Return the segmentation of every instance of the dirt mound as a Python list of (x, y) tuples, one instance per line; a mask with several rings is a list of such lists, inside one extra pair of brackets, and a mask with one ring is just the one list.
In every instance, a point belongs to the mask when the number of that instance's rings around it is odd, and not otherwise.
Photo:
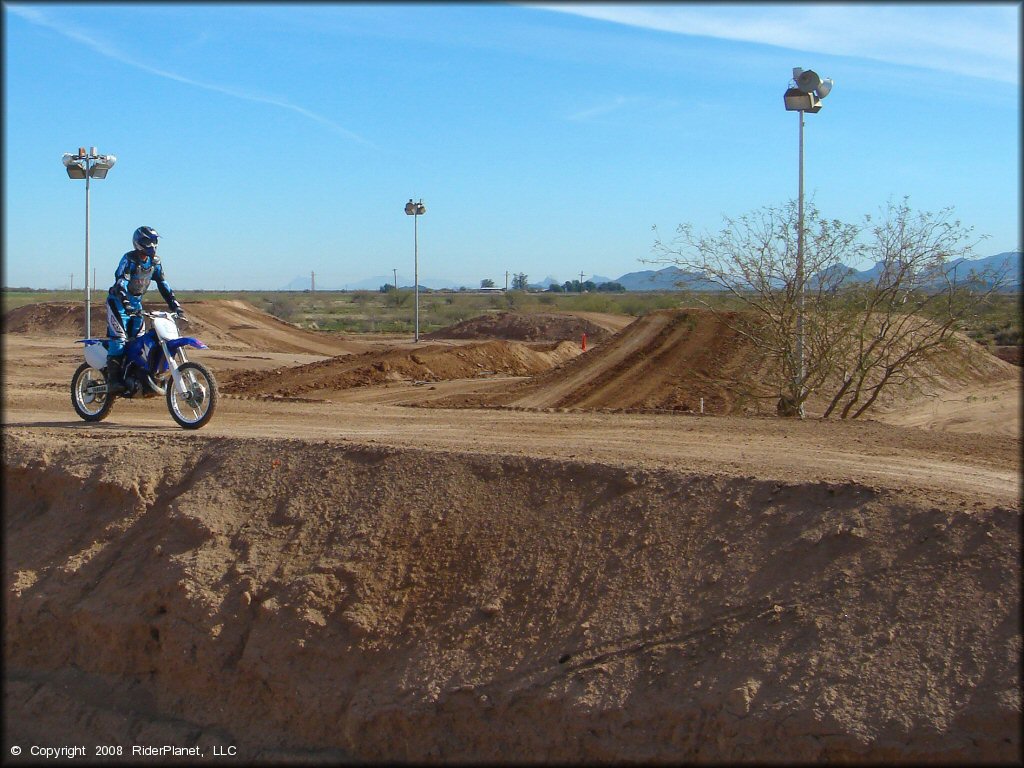
[[(77, 339), (85, 336), (84, 306), (84, 302), (46, 302), (25, 305), (4, 313), (2, 329), (4, 333), (11, 333), (56, 336), (72, 336)], [(93, 337), (103, 337), (106, 333), (106, 304), (102, 301), (91, 303), (91, 329)]]
[[(799, 484), (548, 459), (361, 447), (339, 442), (142, 434), (68, 431), (58, 440), (25, 430), (4, 439), (6, 729), (24, 744), (173, 743), (211, 750), (235, 744), (241, 761), (279, 758), (429, 762), (1007, 762), (1020, 761), (1020, 511), (840, 483)], [(159, 461), (124, 461), (129, 456), (159, 456)]]
[(294, 397), (399, 381), (429, 382), (497, 375), (522, 377), (536, 375), (578, 355), (581, 348), (570, 342), (530, 345), (518, 342), (491, 341), (455, 346), (436, 344), (419, 346), (414, 350), (403, 348), (349, 355), (299, 366), (259, 371), (241, 371), (225, 378), (221, 388), (225, 393), (238, 395)]
[(703, 310), (660, 310), (638, 319), (598, 348), (526, 383), (513, 386), (506, 392), (439, 402), (445, 405), (501, 405), (530, 408), (575, 408), (580, 409), (700, 411), (702, 397), (704, 412), (728, 413), (736, 408), (735, 382), (741, 372), (760, 364), (760, 357), (749, 340), (731, 328), (736, 313), (719, 315)]
[[(664, 410), (715, 413), (774, 413), (777, 397), (764, 383), (771, 380), (768, 362), (749, 336), (737, 330), (741, 313), (690, 309), (656, 311), (637, 320), (600, 347), (526, 383), (512, 383), (506, 391), (456, 397), (434, 401), (431, 406), (450, 407), (497, 405), (514, 407), (625, 410)], [(892, 387), (878, 401), (876, 411), (899, 407), (919, 397), (961, 391), (967, 385), (989, 384), (1019, 377), (1019, 370), (990, 354), (969, 339), (957, 337), (951, 349), (943, 351), (913, 367), (904, 387)], [(821, 414), (827, 403), (822, 395), (808, 400), (808, 413)]]
[[(229, 300), (189, 301), (185, 309), (189, 321), (181, 325), (182, 334), (196, 337), (211, 346), (223, 349), (305, 353), (331, 355), (365, 351), (374, 345), (349, 340), (337, 335), (304, 330), (285, 322), (242, 301)], [(47, 302), (22, 306), (5, 314), (3, 330), (10, 333), (57, 336), (72, 335), (80, 339), (84, 334), (83, 304), (72, 302)], [(106, 304), (92, 304), (92, 333), (94, 337), (106, 336)], [(164, 309), (163, 305), (145, 301), (146, 309)]]
[(545, 313), (530, 314), (513, 312), (500, 312), (481, 315), (424, 335), (429, 339), (502, 339), (524, 341), (573, 341), (580, 343), (584, 333), (590, 343), (599, 343), (610, 337), (614, 331), (590, 318), (569, 314)]
[(366, 351), (367, 343), (350, 340), (336, 334), (304, 330), (262, 311), (243, 301), (227, 300), (191, 301), (185, 309), (190, 319), (184, 331), (199, 338), (212, 347), (228, 349), (249, 349), (262, 351), (293, 352), (332, 355)]
[(736, 312), (720, 315), (700, 310), (662, 310), (647, 315), (634, 323), (609, 343), (542, 379), (538, 379), (516, 391), (508, 403), (520, 407), (646, 409), (700, 411), (702, 398), (704, 412), (728, 413), (735, 408), (734, 383), (743, 371), (758, 363), (758, 355), (749, 340), (733, 329)]

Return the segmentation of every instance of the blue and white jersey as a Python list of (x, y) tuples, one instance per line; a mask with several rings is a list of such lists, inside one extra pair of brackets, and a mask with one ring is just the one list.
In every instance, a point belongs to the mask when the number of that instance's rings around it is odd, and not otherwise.
[(115, 271), (115, 280), (108, 293), (109, 297), (117, 298), (124, 308), (141, 305), (141, 298), (149, 288), (151, 281), (155, 281), (162, 297), (173, 310), (180, 307), (170, 287), (166, 281), (162, 265), (157, 259), (146, 257), (139, 261), (140, 252), (130, 251), (122, 257)]

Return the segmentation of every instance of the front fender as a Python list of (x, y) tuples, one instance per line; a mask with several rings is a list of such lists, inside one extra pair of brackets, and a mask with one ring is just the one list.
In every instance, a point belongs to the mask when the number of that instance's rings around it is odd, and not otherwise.
[(208, 346), (199, 340), (191, 337), (180, 337), (165, 342), (169, 353), (173, 355), (178, 349), (185, 346), (189, 346), (201, 349), (208, 349)]

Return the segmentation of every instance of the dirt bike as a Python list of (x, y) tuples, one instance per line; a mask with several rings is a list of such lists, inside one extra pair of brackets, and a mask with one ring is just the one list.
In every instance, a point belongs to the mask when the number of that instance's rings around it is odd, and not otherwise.
[(208, 349), (207, 345), (195, 338), (180, 336), (174, 314), (160, 311), (143, 311), (142, 315), (151, 319), (151, 327), (147, 332), (143, 326), (135, 337), (126, 342), (124, 349), (123, 391), (109, 391), (107, 363), (107, 339), (81, 339), (76, 342), (84, 344), (85, 362), (75, 372), (71, 381), (71, 400), (76, 413), (85, 421), (98, 422), (108, 416), (117, 397), (132, 398), (147, 398), (159, 395), (165, 396), (170, 415), (184, 429), (197, 429), (205, 425), (212, 417), (219, 398), (218, 388), (212, 373), (202, 364), (187, 360), (186, 347)]

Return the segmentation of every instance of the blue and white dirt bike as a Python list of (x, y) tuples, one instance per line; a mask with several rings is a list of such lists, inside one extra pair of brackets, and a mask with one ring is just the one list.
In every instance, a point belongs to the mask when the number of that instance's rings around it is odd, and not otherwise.
[(193, 337), (180, 337), (173, 313), (159, 311), (143, 311), (143, 316), (151, 319), (151, 328), (126, 342), (123, 374), (125, 390), (114, 393), (108, 392), (106, 339), (82, 339), (86, 361), (75, 372), (71, 381), (71, 400), (76, 413), (85, 421), (98, 422), (108, 416), (117, 397), (132, 398), (146, 398), (164, 395), (172, 418), (184, 429), (199, 429), (211, 419), (219, 398), (217, 384), (212, 374), (204, 365), (187, 359), (185, 347), (208, 349), (207, 345)]

